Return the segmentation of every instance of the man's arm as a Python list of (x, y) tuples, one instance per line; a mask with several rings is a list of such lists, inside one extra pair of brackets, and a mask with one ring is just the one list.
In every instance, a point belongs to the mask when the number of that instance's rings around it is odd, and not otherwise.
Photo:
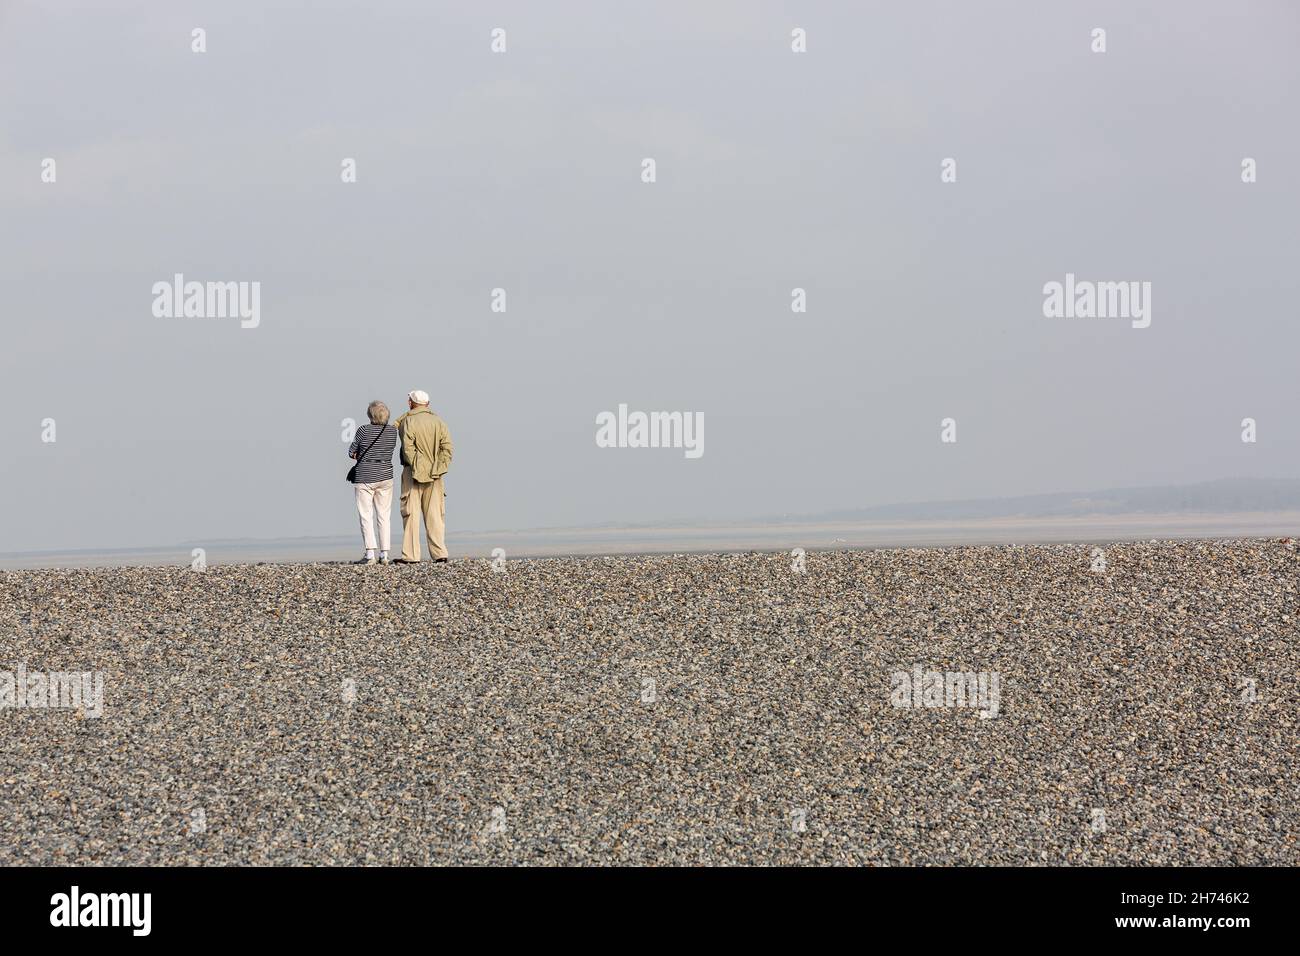
[(452, 460), (454, 450), (449, 430), (444, 422), (440, 431), (440, 439), (435, 459), (436, 463), (435, 474), (441, 475), (448, 471)]
[(399, 428), (399, 432), (401, 439), (401, 454), (400, 458), (401, 464), (405, 467), (410, 467), (413, 465), (415, 452), (415, 444), (413, 435), (410, 430), (403, 428)]

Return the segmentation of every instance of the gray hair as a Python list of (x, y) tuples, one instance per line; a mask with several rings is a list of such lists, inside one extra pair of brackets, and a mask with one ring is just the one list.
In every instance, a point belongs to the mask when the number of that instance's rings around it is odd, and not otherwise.
[(367, 415), (371, 423), (381, 425), (385, 425), (389, 420), (390, 412), (386, 404), (381, 401), (377, 400), (371, 402), (367, 408)]

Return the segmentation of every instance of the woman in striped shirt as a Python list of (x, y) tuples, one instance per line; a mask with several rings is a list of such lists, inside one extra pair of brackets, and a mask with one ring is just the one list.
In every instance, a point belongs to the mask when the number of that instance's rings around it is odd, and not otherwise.
[[(388, 564), (391, 539), (390, 521), (393, 485), (392, 459), (397, 439), (397, 430), (388, 424), (390, 411), (382, 401), (372, 401), (367, 408), (368, 423), (357, 430), (348, 453), (350, 457), (357, 460), (354, 482), (355, 499), (360, 521), (366, 555), (356, 563), (369, 565), (377, 563)], [(376, 523), (378, 527), (378, 542), (376, 538)]]

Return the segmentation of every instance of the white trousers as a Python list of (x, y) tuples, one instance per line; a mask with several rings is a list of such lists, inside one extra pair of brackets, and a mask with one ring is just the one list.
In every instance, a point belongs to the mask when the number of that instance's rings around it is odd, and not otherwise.
[[(356, 502), (365, 549), (372, 550), (389, 551), (391, 543), (390, 519), (393, 488), (393, 480), (389, 479), (379, 482), (354, 484)], [(376, 541), (376, 522), (378, 526), (378, 545)]]

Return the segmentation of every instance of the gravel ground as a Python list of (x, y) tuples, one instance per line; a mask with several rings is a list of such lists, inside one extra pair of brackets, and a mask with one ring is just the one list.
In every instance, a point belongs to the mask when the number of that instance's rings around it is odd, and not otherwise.
[[(499, 574), (485, 561), (386, 567), (283, 565), (0, 572), (0, 672), (103, 671), (104, 714), (11, 707), (0, 713), (0, 864), (353, 864), (1298, 864), (1300, 548), (1277, 541), (1111, 544), (1094, 572), (1092, 548), (1072, 545), (808, 553), (802, 575), (788, 553), (514, 560)], [(890, 693), (914, 667), (997, 676), (999, 706), (900, 707)]]

